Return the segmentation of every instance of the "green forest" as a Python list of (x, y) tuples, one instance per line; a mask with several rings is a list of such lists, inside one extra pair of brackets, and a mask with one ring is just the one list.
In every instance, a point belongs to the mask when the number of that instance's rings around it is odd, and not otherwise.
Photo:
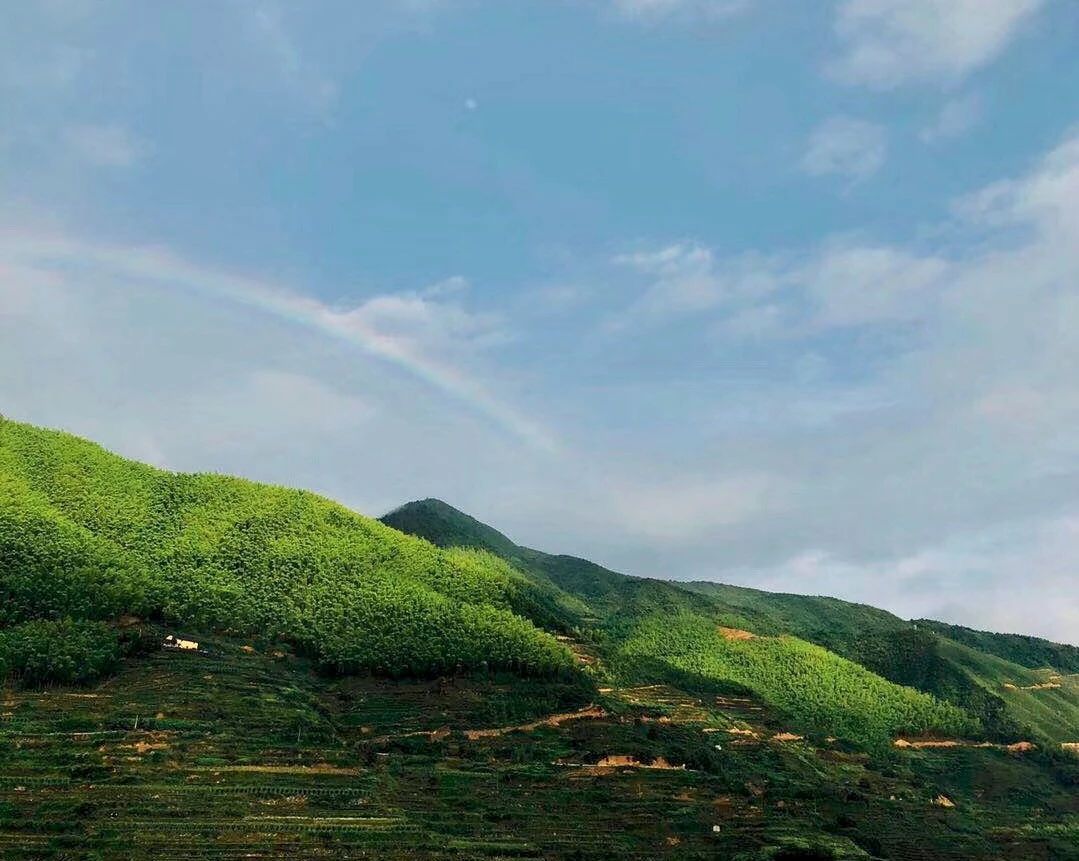
[[(544, 607), (549, 598), (505, 562), (483, 551), (437, 548), (313, 494), (216, 475), (178, 475), (128, 461), (75, 437), (0, 419), (0, 623), (114, 621), (125, 615), (159, 619), (195, 630), (208, 629), (294, 644), (332, 671), (428, 675), (463, 668), (504, 668), (542, 674), (566, 671), (573, 665), (569, 652), (514, 609)], [(104, 672), (110, 662), (88, 657), (85, 670), (72, 676), (60, 654), (50, 676), (58, 679)], [(98, 651), (96, 639), (87, 634), (78, 638), (53, 637), (57, 649), (70, 649), (85, 641)], [(7, 667), (18, 670), (21, 636), (11, 632)], [(42, 645), (50, 639), (36, 630), (26, 635)]]
[(673, 614), (656, 614), (637, 625), (617, 651), (621, 661), (631, 667), (636, 659), (660, 657), (673, 668), (708, 679), (730, 681), (753, 691), (800, 728), (822, 735), (856, 740), (868, 746), (887, 746), (897, 735), (936, 733), (952, 736), (976, 736), (983, 730), (978, 721), (961, 709), (912, 688), (899, 686), (825, 649), (791, 636), (730, 639), (721, 635), (714, 622), (701, 615), (683, 611)]
[[(171, 473), (133, 462), (70, 435), (0, 419), (0, 673), (21, 683), (87, 681), (111, 672), (124, 655), (139, 650), (124, 626), (134, 619), (295, 647), (328, 673), (410, 677), (502, 669), (537, 676), (603, 675), (581, 665), (557, 635), (590, 642), (624, 682), (648, 683), (688, 674), (705, 684), (724, 683), (753, 692), (803, 731), (837, 736), (876, 748), (901, 734), (940, 734), (1010, 741), (1031, 733), (1063, 738), (1078, 707), (1070, 687), (1031, 697), (1030, 668), (1047, 658), (1071, 668), (1068, 646), (905, 621), (874, 608), (824, 598), (778, 595), (716, 584), (677, 584), (620, 575), (583, 560), (531, 551), (436, 499), (404, 506), (378, 522), (314, 494), (220, 475)], [(753, 638), (731, 640), (716, 634), (720, 626), (745, 629)]]
[[(487, 858), (491, 859), (730, 858), (740, 861), (868, 861), (872, 859), (1075, 859), (1077, 762), (1069, 747), (1079, 718), (1079, 686), (1071, 647), (897, 617), (866, 605), (707, 583), (683, 584), (623, 575), (582, 559), (529, 549), (437, 499), (410, 503), (376, 521), (312, 493), (211, 474), (178, 474), (132, 462), (74, 436), (0, 420), (0, 856), (25, 859), (139, 858)], [(199, 644), (193, 649), (164, 648), (168, 634)]]

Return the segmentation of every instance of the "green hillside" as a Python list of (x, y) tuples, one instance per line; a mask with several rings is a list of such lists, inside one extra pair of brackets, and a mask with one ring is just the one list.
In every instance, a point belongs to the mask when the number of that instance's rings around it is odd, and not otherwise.
[(962, 626), (921, 619), (914, 624), (930, 629), (949, 639), (975, 649), (1027, 668), (1050, 668), (1060, 673), (1071, 674), (1079, 673), (1079, 647), (1073, 645), (1056, 643), (1028, 635), (1006, 634), (975, 630)]
[(950, 640), (941, 639), (941, 652), (975, 682), (1002, 699), (1016, 722), (1028, 730), (1028, 735), (1064, 742), (1079, 741), (1079, 674), (1058, 674), (1054, 669), (1033, 670), (993, 655)]
[(1074, 686), (1040, 690), (1036, 697), (1005, 686), (1037, 683), (1029, 669), (1045, 668), (1050, 675), (1075, 673), (1077, 648), (1032, 637), (981, 632), (929, 620), (906, 621), (880, 609), (824, 597), (773, 593), (722, 584), (698, 582), (685, 584), (685, 588), (710, 597), (743, 615), (750, 629), (764, 633), (791, 633), (823, 646), (899, 684), (908, 685), (955, 703), (979, 718), (994, 737), (1005, 739), (1040, 737), (1059, 743), (1073, 739), (1079, 696)]
[[(580, 559), (530, 550), (437, 500), (408, 504), (378, 523), (312, 494), (215, 475), (178, 475), (133, 463), (71, 436), (0, 420), (0, 857), (15, 859), (214, 859), (218, 861), (350, 858), (516, 861), (731, 858), (735, 861), (1000, 861), (1005, 858), (1077, 861), (1079, 760), (1041, 738), (1071, 738), (1077, 676), (1009, 661), (869, 607), (723, 587), (705, 588), (621, 575)], [(1038, 733), (1037, 746), (987, 742), (971, 691), (1003, 704), (1009, 719)], [(954, 688), (937, 696), (889, 681), (871, 662), (897, 673), (925, 646), (922, 674), (945, 667)], [(169, 632), (199, 642), (196, 651), (162, 648)]]
[[(552, 555), (513, 544), (508, 537), (437, 500), (405, 504), (383, 520), (443, 546), (467, 546), (497, 553), (523, 571), (553, 584), (585, 601), (597, 622), (596, 634), (616, 646), (627, 638), (626, 631), (646, 619), (650, 627), (647, 641), (665, 666), (694, 670), (707, 678), (743, 682), (746, 666), (732, 661), (732, 651), (784, 651), (787, 666), (817, 666), (813, 675), (824, 689), (838, 690), (829, 674), (850, 683), (855, 691), (867, 688), (850, 670), (850, 662), (904, 688), (912, 688), (957, 707), (993, 740), (1008, 741), (1034, 737), (1053, 744), (1073, 740), (1079, 695), (1073, 685), (1030, 692), (1005, 687), (1021, 677), (1030, 685), (1029, 668), (1046, 667), (1057, 673), (1072, 673), (1077, 649), (1032, 637), (990, 634), (924, 620), (909, 622), (878, 608), (825, 597), (782, 594), (710, 582), (675, 583), (626, 576), (576, 557)], [(848, 718), (843, 711), (806, 696), (791, 678), (765, 691), (772, 674), (753, 669), (753, 685), (774, 705), (797, 717), (803, 727), (819, 727), (818, 717), (839, 724)], [(751, 647), (739, 641), (721, 642), (701, 632), (718, 625), (750, 631), (759, 638)], [(881, 710), (894, 716), (877, 727), (876, 738), (888, 727), (894, 732), (903, 722), (898, 718), (908, 707), (899, 694)], [(857, 713), (860, 707), (852, 709), (862, 742), (873, 736), (874, 719)], [(811, 661), (792, 637), (827, 649)], [(955, 713), (933, 717), (938, 726), (955, 725)], [(631, 664), (640, 664), (645, 653), (635, 644)], [(821, 676), (822, 654), (835, 663)], [(972, 645), (973, 652), (957, 650), (958, 640)], [(976, 671), (972, 667), (969, 654), (982, 656)], [(660, 648), (656, 636), (667, 637), (669, 646)], [(1014, 663), (990, 659), (1002, 654)], [(683, 622), (697, 635), (680, 631)], [(689, 655), (684, 647), (687, 642), (695, 646)]]
[[(789, 634), (802, 634), (773, 619), (766, 625), (755, 625), (764, 615), (747, 607), (731, 605), (663, 581), (625, 576), (574, 557), (552, 555), (514, 545), (507, 537), (438, 501), (426, 500), (405, 505), (385, 517), (384, 522), (406, 529), (443, 546), (482, 548), (500, 553), (526, 573), (542, 578), (587, 603), (594, 625), (588, 632), (623, 682), (656, 682), (689, 676), (705, 689), (724, 684), (751, 691), (801, 731), (842, 736), (862, 745), (882, 746), (899, 734), (935, 732), (952, 735), (980, 735), (984, 728), (977, 715), (909, 687), (894, 684), (852, 661)], [(717, 632), (720, 625), (773, 635), (746, 640), (727, 640)], [(844, 622), (853, 633), (859, 620), (850, 618)]]
[(0, 419), (0, 624), (11, 625), (43, 619), (115, 620), (124, 615), (165, 619), (178, 625), (293, 643), (333, 671), (427, 674), (463, 667), (513, 668), (538, 674), (569, 669), (573, 660), (565, 648), (519, 613), (545, 606), (545, 594), (501, 560), (486, 552), (463, 549), (441, 550), (312, 494), (215, 475), (177, 475), (128, 461), (76, 437)]
[(658, 659), (680, 671), (707, 679), (732, 682), (754, 693), (790, 721), (794, 728), (824, 736), (836, 736), (868, 745), (888, 745), (896, 735), (935, 733), (953, 736), (973, 736), (982, 730), (977, 720), (959, 708), (908, 687), (899, 686), (823, 648), (794, 637), (747, 637), (740, 631), (730, 637), (722, 635), (707, 615), (695, 613), (662, 614), (649, 616), (618, 646), (617, 655), (623, 666), (633, 666), (635, 662)]

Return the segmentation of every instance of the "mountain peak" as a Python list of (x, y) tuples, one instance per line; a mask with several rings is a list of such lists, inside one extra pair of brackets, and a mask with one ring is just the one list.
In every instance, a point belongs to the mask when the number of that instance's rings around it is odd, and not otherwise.
[(439, 547), (457, 546), (484, 549), (499, 555), (514, 556), (518, 549), (516, 544), (502, 533), (436, 497), (406, 503), (380, 518), (383, 523), (401, 531), (422, 537)]

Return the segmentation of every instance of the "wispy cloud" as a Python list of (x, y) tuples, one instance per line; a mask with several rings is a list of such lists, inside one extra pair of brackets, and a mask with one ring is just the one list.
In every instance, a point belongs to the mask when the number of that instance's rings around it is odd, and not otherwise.
[(137, 139), (123, 126), (113, 124), (109, 125), (77, 125), (68, 127), (63, 134), (70, 151), (79, 159), (91, 165), (103, 167), (120, 168), (132, 166), (140, 160), (147, 152), (147, 146)]
[(615, 11), (625, 18), (645, 22), (652, 22), (679, 17), (689, 17), (711, 19), (721, 19), (743, 12), (752, 4), (753, 0), (610, 0)]
[(966, 95), (948, 100), (943, 104), (934, 120), (922, 129), (919, 136), (924, 143), (931, 144), (959, 137), (976, 125), (981, 118), (983, 110), (982, 100), (975, 95)]
[(791, 338), (812, 336), (826, 330), (918, 321), (932, 314), (945, 294), (954, 265), (937, 255), (917, 254), (898, 247), (837, 238), (808, 253), (780, 255), (744, 253), (721, 259), (700, 243), (680, 242), (649, 252), (637, 252), (615, 258), (615, 263), (633, 269), (647, 279), (647, 287), (628, 307), (606, 321), (605, 330), (611, 333), (693, 316), (719, 315), (717, 331), (726, 336)]
[(801, 161), (801, 168), (812, 176), (837, 175), (856, 182), (867, 179), (879, 171), (887, 157), (887, 137), (883, 126), (847, 116), (835, 116), (825, 121), (813, 131), (809, 138), (806, 150)]
[(135, 279), (146, 288), (190, 291), (253, 309), (348, 344), (411, 373), (537, 449), (552, 450), (556, 444), (546, 431), (493, 395), (465, 366), (468, 354), (504, 339), (495, 317), (473, 314), (454, 302), (418, 293), (389, 294), (372, 297), (352, 307), (335, 307), (313, 297), (255, 279), (198, 266), (163, 248), (119, 247), (82, 242), (62, 236), (8, 232), (0, 236), (0, 249), (8, 266), (18, 264), (34, 273), (59, 268), (108, 272), (114, 278)]
[(323, 119), (328, 119), (337, 103), (338, 95), (338, 84), (303, 52), (289, 28), (285, 19), (285, 9), (272, 0), (252, 0), (241, 5), (250, 30), (275, 65), (285, 86), (309, 106), (316, 115)]
[(953, 84), (998, 56), (1043, 4), (1043, 0), (845, 0), (839, 6), (834, 27), (842, 51), (828, 69), (837, 79), (846, 83), (886, 89), (912, 82), (933, 82)]
[(609, 334), (641, 326), (720, 308), (753, 303), (777, 290), (779, 267), (771, 258), (755, 254), (746, 254), (719, 260), (712, 250), (697, 242), (680, 241), (653, 250), (645, 249), (615, 256), (611, 262), (618, 267), (635, 273), (645, 279), (648, 286), (630, 305), (607, 318), (603, 327)]
[[(770, 569), (729, 572), (733, 579), (766, 588), (812, 595), (845, 594), (849, 599), (879, 606), (884, 605), (906, 618), (934, 618), (984, 629), (1023, 633), (1032, 629), (1061, 642), (1075, 642), (1075, 633), (1079, 628), (1079, 606), (1073, 600), (1074, 560), (1079, 553), (1079, 515), (1072, 514), (1012, 524), (987, 531), (968, 532), (912, 554), (872, 560), (845, 559), (819, 550), (805, 551)], [(1038, 589), (1024, 588), (1033, 572), (1037, 572)]]

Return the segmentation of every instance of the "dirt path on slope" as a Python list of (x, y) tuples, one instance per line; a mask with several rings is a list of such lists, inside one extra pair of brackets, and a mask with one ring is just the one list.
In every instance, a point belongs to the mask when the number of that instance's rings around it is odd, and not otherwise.
[(529, 732), (544, 726), (556, 727), (568, 721), (584, 719), (596, 719), (606, 717), (607, 713), (604, 709), (593, 704), (575, 712), (555, 714), (532, 722), (496, 728), (464, 730), (464, 734), (468, 740), (474, 740), (501, 736), (517, 731)]

